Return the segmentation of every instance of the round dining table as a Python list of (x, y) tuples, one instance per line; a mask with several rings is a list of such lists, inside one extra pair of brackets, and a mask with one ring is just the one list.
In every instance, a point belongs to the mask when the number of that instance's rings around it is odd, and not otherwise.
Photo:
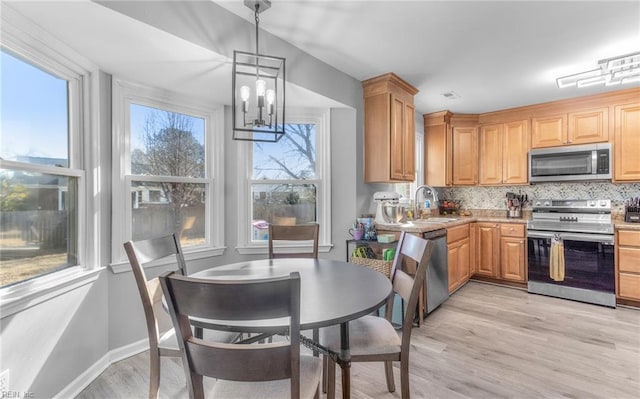
[[(341, 261), (320, 259), (298, 258), (283, 258), (246, 261), (210, 268), (190, 275), (189, 277), (234, 280), (267, 278), (288, 275), (292, 272), (298, 272), (300, 276), (300, 330), (316, 330), (320, 328), (340, 324), (341, 346), (340, 353), (330, 353), (317, 342), (317, 334), (314, 334), (314, 340), (302, 339), (305, 344), (310, 344), (314, 350), (318, 350), (335, 358), (342, 369), (342, 378), (343, 398), (350, 398), (350, 363), (348, 322), (371, 313), (381, 307), (392, 293), (391, 281), (384, 275), (367, 267)], [(285, 331), (289, 325), (289, 318), (271, 319), (272, 320), (244, 321), (212, 320), (192, 319), (192, 324), (197, 327), (221, 330), (255, 333), (277, 333)]]

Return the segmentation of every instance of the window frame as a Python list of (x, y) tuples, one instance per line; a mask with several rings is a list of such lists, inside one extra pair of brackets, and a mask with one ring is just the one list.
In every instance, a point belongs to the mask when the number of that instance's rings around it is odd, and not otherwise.
[[(300, 124), (313, 123), (316, 127), (316, 175), (314, 179), (304, 180), (290, 180), (294, 184), (313, 182), (317, 184), (316, 204), (317, 208), (317, 221), (321, 227), (319, 233), (319, 252), (329, 252), (333, 245), (331, 241), (331, 179), (330, 146), (330, 110), (313, 108), (287, 108), (287, 124)], [(282, 182), (282, 180), (253, 180), (253, 142), (237, 142), (236, 151), (237, 167), (239, 179), (238, 194), (238, 218), (237, 241), (236, 251), (240, 254), (259, 254), (264, 255), (268, 253), (268, 240), (253, 240), (251, 227), (252, 215), (252, 192), (251, 187), (253, 183), (259, 183)], [(307, 244), (301, 244), (292, 242), (278, 247), (282, 253), (296, 253), (311, 247)]]
[(95, 220), (94, 214), (100, 209), (101, 198), (98, 185), (99, 177), (85, 171), (96, 169), (100, 161), (100, 152), (95, 135), (98, 131), (100, 112), (95, 88), (99, 87), (98, 67), (3, 3), (0, 27), (0, 47), (13, 56), (67, 82), (68, 152), (69, 167), (65, 168), (14, 161), (0, 160), (0, 168), (76, 178), (78, 194), (76, 201), (76, 264), (56, 271), (33, 277), (0, 289), (0, 311), (5, 317), (97, 280), (100, 270), (100, 223), (88, 224), (88, 220)]
[[(112, 233), (112, 254), (110, 267), (115, 273), (129, 270), (128, 263), (122, 244), (132, 238), (131, 220), (132, 212), (131, 181), (193, 183), (206, 185), (205, 218), (205, 244), (183, 248), (187, 260), (221, 255), (224, 251), (224, 211), (223, 178), (224, 174), (223, 143), (222, 139), (224, 123), (224, 115), (222, 106), (190, 99), (177, 93), (132, 82), (114, 77), (112, 85), (113, 100), (112, 115), (113, 133), (112, 150), (112, 166), (113, 170), (112, 183), (113, 194)], [(205, 119), (205, 178), (194, 178), (178, 176), (158, 176), (132, 175), (130, 169), (130, 107), (131, 103)], [(160, 265), (165, 264), (161, 262), (152, 265)]]

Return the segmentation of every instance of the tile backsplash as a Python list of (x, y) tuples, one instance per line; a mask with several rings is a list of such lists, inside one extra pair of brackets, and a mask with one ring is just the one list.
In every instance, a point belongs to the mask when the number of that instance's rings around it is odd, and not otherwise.
[(544, 183), (526, 186), (509, 186), (489, 187), (481, 186), (445, 188), (440, 189), (442, 194), (441, 198), (459, 200), (463, 209), (506, 209), (506, 192), (528, 195), (529, 202), (524, 209), (531, 209), (531, 199), (611, 199), (613, 213), (624, 212), (624, 201), (632, 197), (640, 197), (640, 183), (628, 183), (616, 184), (605, 182), (584, 182), (580, 183)]

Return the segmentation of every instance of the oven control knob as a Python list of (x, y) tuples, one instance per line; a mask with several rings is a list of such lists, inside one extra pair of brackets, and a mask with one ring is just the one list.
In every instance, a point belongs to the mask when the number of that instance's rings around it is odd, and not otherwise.
[(607, 206), (607, 202), (605, 201), (600, 201), (599, 205), (601, 206), (599, 207), (605, 207)]
[(596, 205), (596, 201), (588, 201), (587, 204), (590, 207), (595, 207)]
[(544, 206), (550, 206), (550, 202), (549, 201), (545, 201), (544, 204)]

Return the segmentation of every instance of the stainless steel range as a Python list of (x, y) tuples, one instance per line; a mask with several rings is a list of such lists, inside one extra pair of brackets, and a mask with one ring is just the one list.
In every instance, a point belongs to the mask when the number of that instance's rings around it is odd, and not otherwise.
[[(611, 219), (611, 200), (534, 200), (533, 205), (533, 217), (527, 224), (528, 256), (528, 292), (558, 297), (607, 306), (615, 307), (614, 229)], [(558, 256), (563, 257), (560, 262)]]

